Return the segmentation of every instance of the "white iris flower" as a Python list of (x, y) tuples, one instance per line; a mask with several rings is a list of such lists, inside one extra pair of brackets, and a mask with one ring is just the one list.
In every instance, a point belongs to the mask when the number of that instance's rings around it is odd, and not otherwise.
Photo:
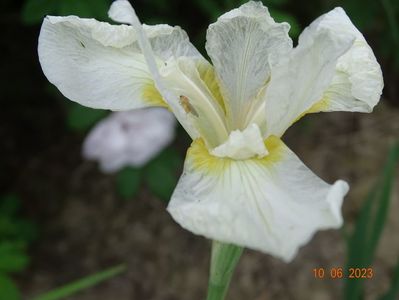
[(338, 180), (331, 186), (312, 173), (282, 141), (281, 137), (290, 125), (306, 114), (325, 111), (347, 111), (370, 112), (379, 100), (383, 85), (381, 70), (369, 45), (341, 8), (337, 8), (315, 20), (300, 36), (298, 46), (294, 48), (288, 34), (290, 26), (286, 23), (276, 23), (261, 2), (249, 2), (223, 15), (208, 28), (206, 48), (211, 59), (212, 65), (197, 51), (181, 28), (164, 25), (149, 26), (141, 25), (128, 1), (118, 0), (112, 4), (109, 14), (113, 20), (131, 25), (112, 25), (91, 19), (82, 19), (75, 16), (63, 17), (47, 16), (43, 23), (39, 40), (39, 57), (45, 75), (69, 99), (90, 107), (117, 110), (127, 110), (150, 106), (164, 106), (170, 109), (193, 140), (188, 151), (183, 172), (168, 207), (170, 214), (182, 227), (211, 239), (259, 250), (289, 261), (294, 257), (300, 246), (308, 242), (317, 230), (340, 227), (342, 223), (341, 204), (349, 188), (346, 182)]

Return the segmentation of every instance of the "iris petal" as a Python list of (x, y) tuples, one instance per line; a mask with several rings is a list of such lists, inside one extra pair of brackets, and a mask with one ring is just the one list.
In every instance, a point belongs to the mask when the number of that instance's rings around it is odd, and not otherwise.
[(292, 260), (300, 247), (308, 242), (317, 230), (340, 227), (343, 223), (340, 210), (343, 199), (348, 190), (347, 183), (340, 180), (331, 185), (326, 183), (315, 175), (277, 137), (270, 137), (266, 142), (266, 146), (270, 153), (265, 157), (246, 160), (220, 159), (209, 154), (201, 140), (195, 140), (188, 152), (183, 173), (172, 197), (168, 210), (176, 221), (183, 227), (195, 233), (215, 240), (247, 247), (279, 257), (286, 261)]
[(267, 8), (260, 3), (251, 1), (223, 15), (214, 23), (210, 25), (207, 34), (206, 49), (213, 62), (220, 83), (221, 91), (227, 105), (226, 109), (231, 130), (239, 129), (243, 130), (249, 124), (245, 124), (246, 116), (257, 104), (253, 102), (259, 91), (267, 82), (269, 78), (271, 67), (287, 54), (292, 47), (292, 42), (288, 35), (289, 27), (287, 23), (276, 23), (270, 15)]

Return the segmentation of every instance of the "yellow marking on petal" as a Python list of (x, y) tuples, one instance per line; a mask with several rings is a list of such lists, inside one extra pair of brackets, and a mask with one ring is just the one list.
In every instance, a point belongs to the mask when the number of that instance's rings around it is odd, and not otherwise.
[(166, 102), (161, 95), (158, 90), (157, 90), (153, 81), (146, 83), (145, 85), (142, 94), (142, 96), (144, 100), (148, 105), (153, 106), (165, 107), (168, 108), (168, 106)]
[(281, 160), (283, 156), (284, 144), (277, 136), (271, 136), (265, 140), (265, 145), (269, 152), (269, 154), (261, 158), (254, 157), (246, 160), (235, 160), (227, 157), (223, 158), (217, 157), (210, 154), (203, 139), (200, 138), (193, 141), (187, 153), (187, 158), (192, 167), (196, 170), (203, 172), (207, 174), (218, 175), (222, 173), (234, 163), (259, 163), (264, 166), (268, 166)]
[(330, 103), (329, 99), (324, 97), (319, 101), (314, 104), (311, 108), (306, 111), (306, 113), (315, 113), (323, 111), (325, 111), (329, 108), (330, 104)]
[(223, 172), (227, 168), (229, 167), (233, 160), (229, 158), (221, 158), (214, 156), (210, 154), (203, 139), (200, 138), (193, 141), (187, 153), (187, 158), (191, 163), (194, 169), (202, 171), (208, 173), (215, 173), (219, 174)]
[(328, 98), (323, 98), (317, 102), (307, 110), (301, 114), (293, 121), (291, 125), (299, 120), (304, 116), (307, 114), (314, 113), (322, 112), (323, 111), (327, 111), (330, 105), (330, 102)]
[(266, 148), (269, 152), (270, 153), (262, 158), (254, 159), (252, 159), (260, 162), (265, 165), (269, 165), (275, 163), (279, 161), (283, 158), (284, 147), (285, 147), (284, 143), (277, 136), (271, 135), (265, 140), (265, 144)]
[(200, 77), (204, 82), (220, 106), (223, 110), (225, 113), (225, 106), (223, 98), (221, 94), (219, 86), (214, 69), (214, 68), (211, 64), (203, 62), (198, 62), (196, 66), (199, 73)]

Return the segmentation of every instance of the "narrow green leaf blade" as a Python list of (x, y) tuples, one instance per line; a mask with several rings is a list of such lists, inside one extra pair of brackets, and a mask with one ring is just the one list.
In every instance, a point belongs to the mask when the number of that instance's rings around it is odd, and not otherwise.
[(117, 266), (84, 278), (68, 284), (64, 286), (51, 291), (37, 297), (32, 300), (57, 300), (66, 298), (71, 296), (76, 293), (89, 288), (102, 282), (106, 280), (114, 277), (126, 271), (126, 266), (122, 265)]
[[(387, 161), (384, 167), (383, 173), (379, 181), (367, 197), (358, 217), (352, 237), (348, 240), (348, 254), (347, 269), (357, 267), (369, 267), (372, 262), (386, 219), (390, 201), (393, 182), (395, 175), (395, 170), (399, 160), (399, 145), (395, 144), (390, 150)], [(344, 292), (344, 299), (351, 300), (360, 300), (363, 292), (363, 283), (364, 279), (352, 279), (347, 278), (345, 281)]]
[[(348, 242), (348, 251), (347, 266), (345, 269), (347, 270), (351, 267), (365, 267), (366, 255), (365, 249), (367, 248), (367, 237), (370, 231), (370, 223), (369, 221), (371, 214), (372, 205), (376, 197), (377, 193), (377, 188), (375, 187), (368, 195), (358, 217), (356, 222), (354, 231)], [(344, 295), (344, 299), (349, 300), (355, 300), (359, 299), (362, 291), (362, 284), (361, 280), (357, 279), (350, 279), (345, 275)]]
[(385, 165), (383, 176), (383, 180), (380, 184), (380, 192), (378, 200), (377, 205), (376, 213), (374, 221), (373, 229), (371, 233), (370, 243), (368, 251), (369, 256), (368, 259), (368, 263), (371, 263), (375, 253), (382, 232), (385, 225), (388, 213), (392, 189), (395, 176), (395, 172), (399, 158), (399, 144), (395, 144), (392, 148), (389, 154), (386, 166)]

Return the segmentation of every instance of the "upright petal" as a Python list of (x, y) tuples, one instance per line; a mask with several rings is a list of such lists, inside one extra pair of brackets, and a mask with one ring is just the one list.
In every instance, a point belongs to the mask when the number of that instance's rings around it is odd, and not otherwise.
[[(163, 82), (170, 92), (174, 94), (179, 100), (179, 105), (172, 108), (177, 116), (184, 115), (194, 125), (209, 147), (214, 147), (225, 141), (228, 137), (228, 133), (225, 121), (224, 112), (222, 107), (216, 98), (215, 93), (211, 86), (208, 86), (201, 76), (200, 69), (206, 68), (203, 63), (198, 64), (191, 59), (182, 57), (179, 59), (170, 59), (164, 66), (160, 68), (160, 75)], [(210, 64), (206, 63), (210, 69)]]
[(340, 210), (343, 199), (348, 190), (348, 185), (341, 180), (329, 185), (316, 176), (276, 137), (271, 137), (265, 142), (270, 154), (260, 159), (241, 160), (221, 159), (210, 155), (201, 140), (194, 141), (188, 152), (183, 173), (170, 202), (168, 209), (174, 219), (183, 227), (193, 232), (218, 241), (235, 244), (268, 253), (288, 261), (292, 260), (300, 247), (309, 241), (315, 232), (320, 229), (337, 228), (343, 224)]
[(207, 34), (206, 49), (215, 67), (220, 83), (221, 91), (227, 103), (226, 108), (232, 130), (246, 128), (245, 117), (251, 109), (252, 101), (269, 79), (271, 65), (275, 64), (280, 58), (285, 56), (292, 47), (292, 42), (288, 35), (289, 27), (287, 23), (277, 24), (271, 17), (267, 8), (263, 6), (261, 2), (250, 1), (239, 8), (231, 11), (221, 16), (216, 23), (210, 25)]
[[(90, 107), (117, 110), (125, 110), (154, 105), (159, 106), (167, 106), (154, 86), (154, 82), (138, 44), (136, 35), (132, 27), (124, 25), (112, 25), (91, 19), (82, 19), (74, 16), (64, 17), (54, 17), (50, 16), (45, 18), (41, 30), (38, 49), (40, 62), (43, 70), (48, 79), (68, 98), (81, 104)], [(158, 65), (162, 65), (163, 61), (173, 56), (185, 55), (199, 57), (200, 55), (190, 43), (184, 31), (177, 27), (171, 27), (167, 25), (159, 25), (143, 27), (152, 42)]]
[(334, 76), (332, 82), (325, 92), (322, 100), (324, 105), (316, 107), (310, 112), (323, 111), (344, 111), (371, 112), (373, 108), (378, 102), (382, 93), (383, 83), (382, 72), (372, 50), (363, 36), (352, 23), (342, 8), (338, 7), (315, 20), (313, 24), (301, 35), (300, 39), (307, 39), (314, 31), (323, 28), (330, 31), (335, 35), (350, 36), (355, 36), (355, 41), (351, 48), (342, 56), (338, 59)]
[[(161, 78), (159, 65), (157, 65), (154, 48), (159, 48), (170, 47), (169, 43), (163, 43), (152, 45), (151, 41), (148, 35), (144, 30), (140, 21), (134, 9), (128, 0), (117, 0), (113, 2), (109, 11), (109, 16), (117, 22), (125, 22), (131, 25), (134, 29), (137, 36), (138, 44), (143, 54), (149, 70), (154, 81), (154, 85), (168, 104), (170, 109), (171, 109), (183, 127), (193, 139), (197, 138), (200, 133), (196, 127), (195, 120), (188, 114), (186, 114), (179, 102), (180, 96), (175, 94), (164, 82), (163, 78)], [(180, 47), (175, 51), (183, 55), (191, 54), (192, 51), (187, 51), (186, 47)], [(205, 61), (199, 53), (194, 51), (194, 57), (188, 57), (192, 60), (196, 60)], [(177, 59), (175, 54), (173, 57), (169, 57), (172, 61)], [(166, 66), (166, 60), (169, 58), (165, 58), (164, 63)]]
[(281, 136), (290, 125), (322, 98), (326, 90), (331, 84), (335, 71), (335, 67), (339, 58), (351, 47), (355, 39), (355, 35), (338, 35), (325, 28), (316, 28), (311, 27), (304, 32), (311, 31), (305, 36), (301, 36), (298, 45), (292, 52), (286, 60), (273, 68), (270, 82), (266, 89), (265, 96), (265, 103), (267, 132), (266, 136), (272, 135)]
[[(178, 26), (174, 27), (162, 24), (154, 26), (150, 26), (143, 24), (144, 31), (151, 44), (152, 50), (156, 56), (160, 57), (165, 61), (172, 57), (178, 57), (182, 56), (189, 57), (196, 59), (204, 59), (198, 51), (190, 42), (186, 32)], [(129, 1), (125, 0), (115, 0), (112, 4), (108, 13), (110, 18), (117, 22), (131, 24), (133, 19), (135, 18), (135, 12)]]

